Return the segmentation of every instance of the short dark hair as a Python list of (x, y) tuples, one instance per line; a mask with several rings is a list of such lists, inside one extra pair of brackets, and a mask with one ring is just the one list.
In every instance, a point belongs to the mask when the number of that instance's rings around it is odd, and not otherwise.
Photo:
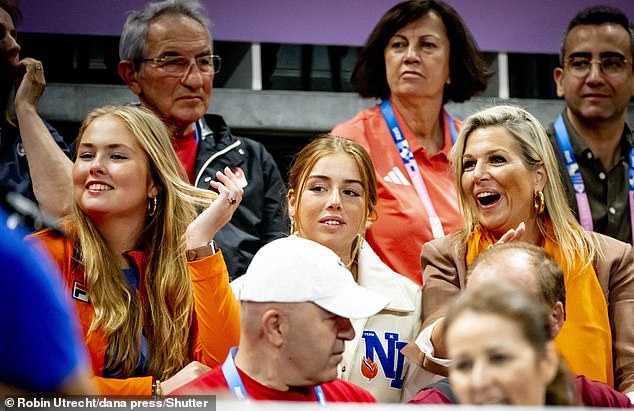
[(363, 97), (371, 97), (384, 99), (389, 97), (390, 91), (386, 78), (384, 50), (390, 39), (397, 31), (409, 23), (422, 17), (431, 12), (435, 12), (441, 17), (446, 29), (450, 45), (450, 66), (451, 84), (446, 85), (443, 96), (443, 104), (450, 100), (457, 102), (462, 102), (485, 89), (489, 78), (492, 74), (489, 70), (488, 65), (480, 51), (475, 40), (460, 16), (452, 7), (442, 1), (430, 0), (407, 0), (396, 5), (386, 12), (374, 28), (367, 40), (359, 55), (352, 73), (351, 82), (355, 90)]
[(7, 12), (11, 18), (15, 27), (18, 25), (22, 18), (22, 14), (17, 4), (14, 0), (0, 0), (0, 8)]
[(560, 64), (564, 65), (565, 49), (565, 44), (569, 34), (572, 29), (580, 25), (592, 25), (613, 24), (621, 26), (630, 34), (631, 54), (630, 58), (634, 58), (634, 33), (632, 29), (632, 25), (627, 16), (621, 10), (614, 7), (600, 5), (586, 8), (577, 13), (573, 19), (569, 23), (562, 37), (560, 52)]

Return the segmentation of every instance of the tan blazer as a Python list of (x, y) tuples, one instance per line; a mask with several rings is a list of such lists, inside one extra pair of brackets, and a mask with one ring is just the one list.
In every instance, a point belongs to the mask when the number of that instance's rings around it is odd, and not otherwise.
[[(634, 391), (634, 257), (631, 245), (604, 235), (594, 233), (604, 255), (602, 259), (595, 259), (593, 265), (608, 305), (608, 311), (613, 341), (613, 352), (615, 388), (625, 393)], [(423, 272), (423, 328), (444, 316), (448, 305), (465, 286), (467, 269), (465, 260), (466, 244), (460, 241), (461, 232), (427, 242), (422, 249), (421, 264)]]

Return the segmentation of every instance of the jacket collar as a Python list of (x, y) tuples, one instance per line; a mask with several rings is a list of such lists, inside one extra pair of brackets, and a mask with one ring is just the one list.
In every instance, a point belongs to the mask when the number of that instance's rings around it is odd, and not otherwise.
[(201, 138), (204, 142), (208, 139), (213, 139), (213, 144), (223, 143), (223, 145), (229, 145), (234, 142), (235, 138), (231, 133), (229, 128), (221, 115), (208, 114), (197, 121), (197, 126), (200, 131)]
[(124, 255), (133, 261), (136, 265), (140, 273), (143, 273), (145, 270), (145, 263), (146, 261), (147, 253), (143, 251), (132, 250), (124, 252)]
[(412, 312), (416, 310), (414, 297), (416, 293), (407, 293), (406, 288), (410, 285), (415, 286), (416, 285), (405, 277), (393, 271), (384, 263), (380, 259), (368, 244), (364, 242), (360, 251), (358, 267), (358, 281), (360, 285), (386, 297), (389, 298), (390, 302), (385, 309), (400, 312)]
[(127, 257), (128, 261), (135, 264), (139, 274), (139, 294), (143, 300), (147, 294), (145, 287), (145, 279), (144, 281), (147, 252), (142, 251), (132, 250), (124, 252), (124, 256)]

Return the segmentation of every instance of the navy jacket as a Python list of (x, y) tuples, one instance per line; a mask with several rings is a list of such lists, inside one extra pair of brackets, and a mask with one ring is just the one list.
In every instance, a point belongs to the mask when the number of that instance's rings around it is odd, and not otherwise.
[(235, 172), (239, 167), (246, 182), (242, 202), (235, 212), (230, 222), (215, 235), (214, 239), (222, 250), (232, 280), (244, 274), (253, 256), (264, 244), (287, 235), (289, 226), (286, 210), (286, 192), (283, 180), (276, 163), (271, 155), (262, 144), (251, 139), (234, 136), (220, 115), (207, 115), (197, 122), (201, 138), (198, 144), (195, 169), (196, 173), (195, 187), (210, 189), (209, 182), (216, 179), (216, 171), (223, 171), (226, 166)]

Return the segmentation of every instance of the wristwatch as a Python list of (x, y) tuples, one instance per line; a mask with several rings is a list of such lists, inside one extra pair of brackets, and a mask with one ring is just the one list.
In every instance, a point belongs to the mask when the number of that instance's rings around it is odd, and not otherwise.
[(215, 254), (217, 250), (216, 247), (215, 241), (212, 240), (208, 245), (186, 250), (186, 257), (188, 262), (198, 260), (209, 256)]

